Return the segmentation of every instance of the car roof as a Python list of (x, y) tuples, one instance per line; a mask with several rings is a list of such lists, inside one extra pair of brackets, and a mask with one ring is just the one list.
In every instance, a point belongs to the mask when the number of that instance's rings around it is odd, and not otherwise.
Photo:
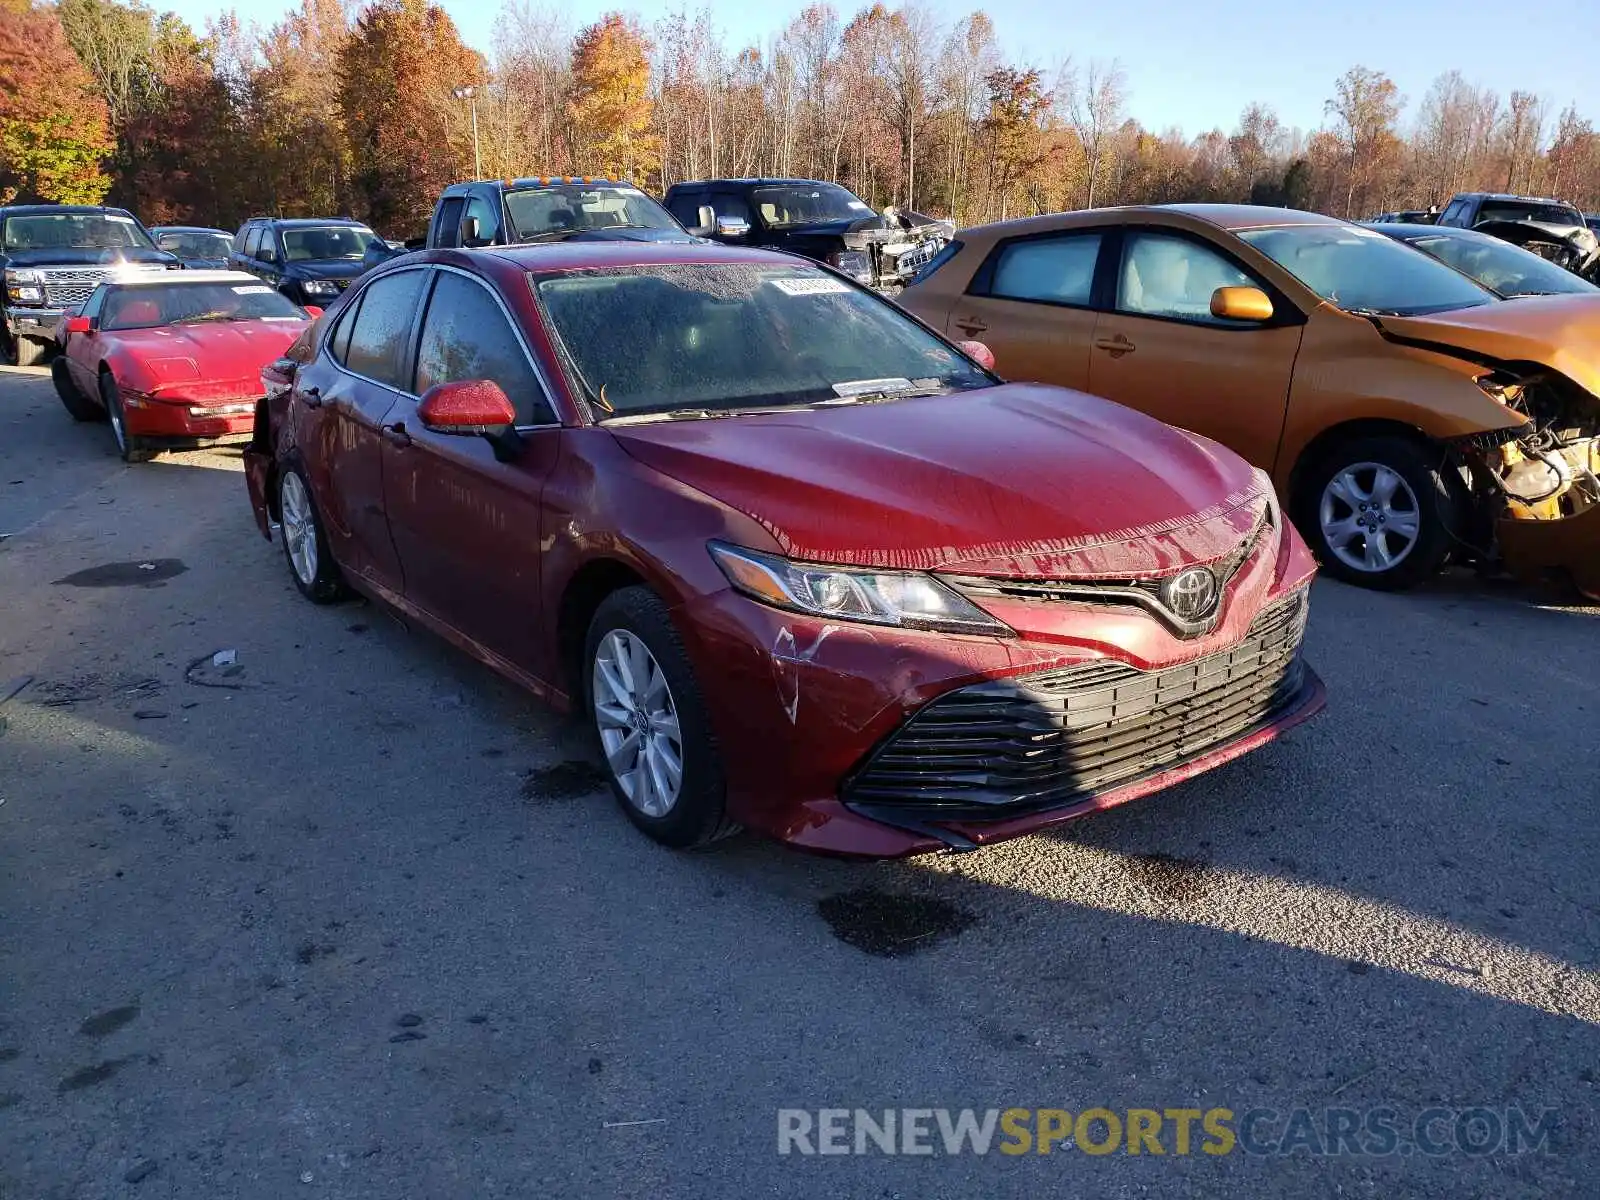
[(602, 176), (548, 175), (501, 179), (486, 179), (459, 182), (446, 187), (443, 194), (447, 196), (467, 191), (476, 186), (491, 186), (503, 191), (558, 186), (575, 186), (637, 188), (636, 184), (624, 179), (615, 179)]
[(266, 222), (286, 227), (298, 227), (340, 225), (346, 225), (367, 228), (366, 223), (347, 217), (307, 218), (285, 218), (260, 217), (251, 219), (245, 224)]
[(1575, 208), (1576, 206), (1567, 201), (1549, 197), (1523, 195), (1500, 192), (1468, 192), (1456, 194), (1455, 199), (1466, 198), (1506, 201), (1516, 201), (1545, 204), (1559, 205), (1564, 207)]
[(794, 185), (805, 186), (824, 185), (842, 187), (843, 185), (824, 180), (789, 177), (722, 177), (717, 178), (686, 181), (671, 186), (683, 187), (742, 185)]
[(109, 282), (115, 287), (139, 287), (161, 285), (198, 283), (219, 283), (256, 284), (268, 288), (257, 276), (245, 272), (224, 270), (183, 270), (113, 279)]
[(232, 237), (233, 235), (224, 230), (218, 228), (188, 225), (162, 225), (150, 227), (150, 232), (202, 233), (213, 234), (219, 234), (223, 236)]
[(0, 212), (7, 216), (61, 214), (87, 214), (108, 213), (129, 216), (133, 215), (125, 209), (107, 206), (52, 204), (31, 204), (29, 205), (16, 205), (0, 208)]
[(706, 244), (618, 241), (544, 244), (523, 244), (454, 251), (465, 256), (483, 256), (509, 263), (525, 271), (557, 271), (692, 264), (744, 263), (816, 268), (816, 262), (779, 251)]
[(1501, 240), (1475, 230), (1422, 223), (1388, 222), (1359, 222), (1362, 226), (1401, 240), (1417, 240), (1429, 237), (1447, 237), (1467, 241), (1492, 242), (1505, 245)]
[(1345, 223), (1341, 219), (1318, 213), (1288, 208), (1239, 204), (1190, 203), (1154, 206), (1157, 210), (1182, 212), (1228, 230), (1236, 230), (1285, 225), (1336, 225)]

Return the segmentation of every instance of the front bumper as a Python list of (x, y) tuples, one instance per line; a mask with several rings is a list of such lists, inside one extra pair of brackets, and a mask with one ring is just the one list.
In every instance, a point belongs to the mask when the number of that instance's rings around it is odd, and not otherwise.
[(1246, 570), (1213, 633), (1187, 640), (1168, 633), (1153, 617), (1077, 604), (1024, 605), (995, 613), (1023, 634), (1017, 638), (974, 637), (823, 621), (767, 608), (727, 590), (698, 598), (679, 610), (679, 622), (721, 747), (731, 819), (805, 850), (849, 856), (895, 857), (999, 841), (1146, 795), (1247, 753), (1315, 714), (1325, 702), (1321, 682), (1298, 656), (1311, 566), (1297, 542), (1286, 571)]
[(5, 311), (5, 323), (7, 332), (11, 337), (23, 336), (43, 340), (54, 340), (58, 322), (66, 314), (62, 308), (19, 308), (10, 308)]
[(123, 400), (126, 427), (129, 434), (154, 444), (191, 445), (196, 443), (209, 444), (247, 440), (253, 429), (256, 400), (251, 398), (223, 400), (199, 400), (177, 397), (125, 394)]
[(1583, 594), (1592, 599), (1600, 599), (1600, 505), (1595, 505), (1574, 516), (1552, 519), (1501, 518), (1497, 523), (1496, 533), (1503, 564), (1513, 575), (1530, 580), (1553, 572), (1566, 574)]

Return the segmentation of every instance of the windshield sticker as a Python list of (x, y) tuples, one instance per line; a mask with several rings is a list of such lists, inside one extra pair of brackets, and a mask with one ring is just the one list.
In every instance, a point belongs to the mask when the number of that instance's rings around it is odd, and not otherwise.
[(131, 217), (110, 214), (106, 214), (104, 219), (108, 221), (115, 222), (121, 224), (136, 224), (136, 221)]
[(832, 385), (832, 389), (838, 397), (847, 397), (884, 392), (892, 392), (907, 389), (913, 386), (909, 379), (902, 377), (881, 378), (843, 382)]
[(263, 294), (269, 294), (273, 291), (269, 286), (263, 285), (246, 285), (242, 286), (236, 286), (232, 288), (233, 293), (240, 295)]
[(848, 207), (854, 210), (871, 211), (870, 206), (865, 203), (858, 200), (853, 200), (848, 202)]
[(789, 296), (809, 296), (848, 293), (851, 289), (844, 283), (834, 279), (822, 277), (810, 278), (801, 277), (771, 279), (771, 284)]

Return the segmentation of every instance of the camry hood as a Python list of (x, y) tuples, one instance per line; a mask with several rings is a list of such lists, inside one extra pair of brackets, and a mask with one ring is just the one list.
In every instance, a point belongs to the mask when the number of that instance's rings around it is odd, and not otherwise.
[(1558, 295), (1525, 297), (1420, 317), (1383, 317), (1376, 319), (1383, 332), (1407, 341), (1466, 352), (1466, 357), (1504, 362), (1533, 362), (1561, 373), (1596, 397), (1600, 397), (1600, 295)]
[(1270, 484), (1231, 451), (1106, 400), (1042, 385), (1011, 384), (975, 391), (849, 407), (613, 427), (610, 431), (633, 458), (740, 511), (762, 524), (790, 557), (807, 561), (1017, 577), (1136, 578), (1225, 557), (1253, 530), (1271, 494)]
[(126, 370), (126, 378), (118, 380), (140, 391), (157, 394), (254, 396), (262, 394), (261, 373), (264, 366), (278, 358), (306, 327), (306, 322), (254, 320), (224, 323), (208, 323), (108, 333), (123, 352), (119, 377)]

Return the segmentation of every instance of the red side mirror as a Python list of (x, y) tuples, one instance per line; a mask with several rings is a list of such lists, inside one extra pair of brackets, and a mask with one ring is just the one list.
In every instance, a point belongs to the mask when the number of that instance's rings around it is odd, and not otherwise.
[(91, 329), (91, 323), (89, 318), (81, 315), (76, 315), (68, 318), (65, 324), (65, 332), (69, 334), (82, 334), (89, 333)]
[(418, 414), (425, 427), (440, 433), (475, 435), (490, 433), (515, 423), (515, 410), (501, 388), (490, 380), (471, 380), (438, 384), (428, 390), (420, 400)]
[(995, 358), (993, 353), (983, 342), (972, 340), (957, 342), (958, 349), (977, 362), (984, 368), (992, 371), (995, 367)]
[(324, 309), (318, 306), (311, 305), (307, 305), (302, 308), (313, 320), (323, 315)]

